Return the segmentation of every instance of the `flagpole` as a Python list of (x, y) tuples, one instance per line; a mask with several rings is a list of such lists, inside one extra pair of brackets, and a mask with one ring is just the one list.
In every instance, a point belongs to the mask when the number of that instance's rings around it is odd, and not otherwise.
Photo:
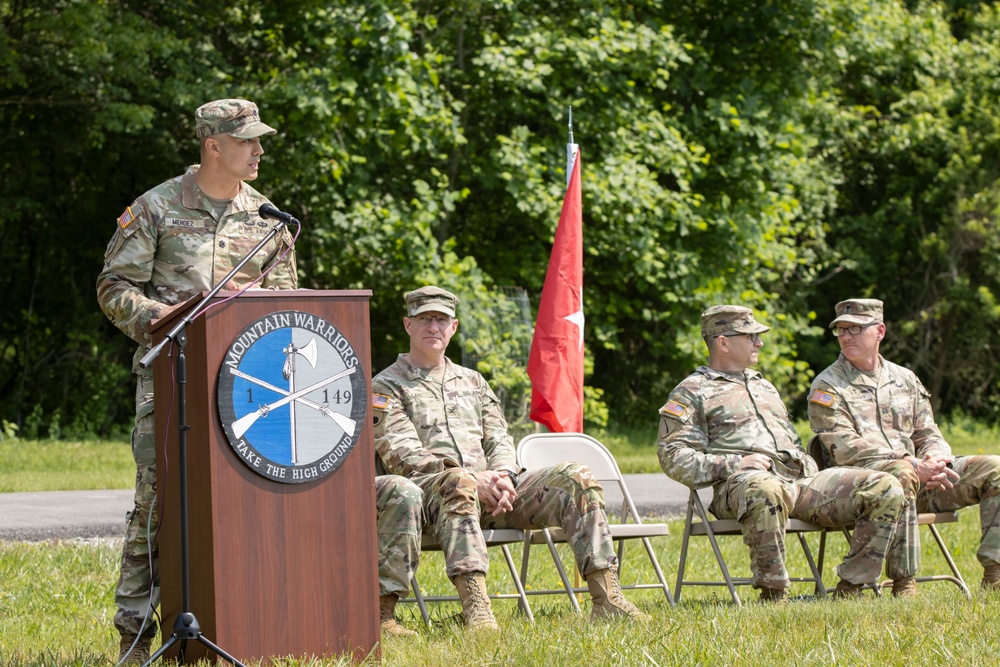
[[(574, 141), (572, 113), (572, 106), (568, 106), (568, 142), (566, 147), (567, 155), (566, 183), (568, 188), (571, 180), (579, 147)], [(578, 588), (582, 587), (582, 581), (581, 574), (578, 568), (574, 568), (574, 588)], [(578, 592), (577, 596), (579, 604), (583, 602), (583, 594)]]
[(527, 367), (528, 376), (532, 384), (531, 419), (554, 432), (583, 432), (583, 398), (584, 336), (585, 318), (583, 310), (583, 248), (581, 175), (582, 159), (579, 148), (573, 141), (572, 126), (570, 121), (570, 142), (567, 147), (569, 177), (542, 289)]

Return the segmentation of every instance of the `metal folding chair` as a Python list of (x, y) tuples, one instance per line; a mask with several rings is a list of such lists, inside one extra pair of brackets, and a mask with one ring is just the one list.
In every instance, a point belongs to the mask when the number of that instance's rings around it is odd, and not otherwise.
[[(971, 599), (971, 593), (953, 559), (937, 528), (937, 524), (954, 523), (958, 521), (958, 512), (941, 512), (939, 513), (918, 513), (917, 526), (926, 526), (933, 537), (952, 574), (948, 575), (922, 575), (915, 577), (915, 581), (919, 583), (935, 581), (948, 581), (958, 586), (965, 596)], [(818, 435), (814, 435), (810, 440), (808, 447), (809, 454), (814, 458), (820, 470), (830, 467), (830, 462), (826, 449)], [(819, 564), (821, 571), (825, 557), (826, 539), (826, 530), (820, 537)], [(843, 534), (850, 541), (852, 526), (841, 529)], [(880, 583), (883, 588), (891, 585), (891, 580), (887, 580)]]
[[(737, 585), (749, 585), (752, 581), (747, 577), (733, 577), (730, 573), (718, 543), (717, 537), (723, 535), (742, 535), (741, 525), (735, 520), (710, 520), (697, 489), (691, 489), (689, 499), (679, 560), (674, 599), (680, 602), (683, 586), (726, 586), (735, 604), (739, 606), (741, 602), (736, 589)], [(708, 536), (717, 562), (723, 577), (723, 581), (684, 580), (689, 543), (691, 536)], [(823, 527), (801, 520), (789, 519), (786, 525), (786, 534), (796, 534), (812, 573), (813, 577), (791, 577), (790, 582), (813, 582), (816, 595), (826, 599), (826, 590), (821, 577), (821, 568), (815, 561), (804, 535), (809, 532), (821, 532), (821, 540), (826, 531)]]
[[(509, 549), (510, 544), (525, 542), (527, 532), (517, 529), (507, 529), (487, 530), (483, 529), (483, 535), (488, 547), (500, 547), (516, 589), (517, 593), (492, 593), (488, 596), (492, 599), (519, 599), (519, 608), (527, 617), (532, 624), (534, 619), (521, 578), (518, 574), (516, 566)], [(426, 604), (427, 602), (450, 601), (457, 601), (461, 599), (456, 595), (423, 596), (415, 572), (411, 577), (411, 586), (414, 593), (413, 598), (400, 599), (400, 602), (415, 602), (418, 606), (425, 623), (429, 628), (431, 623)], [(422, 537), (421, 544), (421, 551), (441, 551), (441, 546), (437, 539), (425, 533)]]
[[(649, 538), (670, 535), (667, 523), (643, 523), (631, 497), (617, 463), (605, 446), (591, 436), (578, 433), (530, 434), (522, 439), (517, 446), (517, 460), (526, 470), (535, 470), (566, 462), (580, 463), (588, 466), (595, 478), (604, 486), (615, 483), (623, 496), (621, 511), (618, 516), (621, 523), (609, 525), (612, 538), (618, 543), (619, 579), (624, 561), (624, 541), (631, 539), (641, 540), (659, 583), (642, 583), (622, 585), (622, 589), (661, 589), (669, 603), (673, 605), (673, 599), (651, 544)], [(557, 527), (529, 531), (524, 544), (520, 580), (526, 581), (531, 544), (546, 544), (563, 584), (563, 590), (529, 590), (527, 595), (537, 595), (567, 593), (574, 611), (581, 612), (575, 593), (588, 592), (588, 588), (572, 586), (554, 544), (567, 542), (564, 531)]]

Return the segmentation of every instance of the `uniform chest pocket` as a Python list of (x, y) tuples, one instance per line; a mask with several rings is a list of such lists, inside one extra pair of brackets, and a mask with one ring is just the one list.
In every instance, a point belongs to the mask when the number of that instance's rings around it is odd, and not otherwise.
[(890, 408), (893, 428), (902, 433), (908, 436), (912, 433), (914, 420), (913, 409), (914, 411), (914, 398), (912, 394), (906, 393), (894, 394), (891, 399)]
[(196, 255), (210, 249), (214, 236), (214, 230), (207, 228), (205, 222), (200, 220), (165, 218), (158, 242), (157, 255), (161, 257)]
[(446, 410), (450, 421), (460, 420), (466, 428), (481, 422), (481, 406), (477, 391), (469, 389), (448, 391), (446, 395)]

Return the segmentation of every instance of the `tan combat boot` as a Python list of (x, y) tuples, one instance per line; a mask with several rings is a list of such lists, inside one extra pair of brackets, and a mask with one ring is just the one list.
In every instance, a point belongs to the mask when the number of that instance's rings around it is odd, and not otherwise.
[(854, 584), (842, 579), (841, 579), (831, 597), (835, 600), (860, 600), (862, 597), (863, 584)]
[(647, 619), (648, 617), (622, 595), (616, 567), (612, 567), (590, 573), (586, 577), (593, 604), (591, 621), (610, 616), (622, 616), (634, 619)]
[(981, 588), (986, 591), (1000, 591), (1000, 565), (994, 564), (984, 567), (984, 574), (981, 584)]
[(388, 594), (379, 597), (380, 607), (380, 627), (381, 633), (394, 636), (405, 637), (416, 636), (417, 633), (406, 628), (397, 621), (394, 616), (394, 611), (398, 598), (396, 594)]
[(894, 597), (902, 597), (906, 598), (915, 597), (918, 595), (918, 591), (917, 584), (914, 577), (907, 577), (899, 579), (893, 580), (892, 587), (892, 593)]
[(760, 603), (785, 604), (788, 602), (788, 596), (787, 589), (775, 589), (764, 587), (760, 589), (759, 599)]
[(128, 634), (122, 634), (120, 642), (120, 651), (117, 662), (123, 667), (135, 665), (143, 665), (150, 659), (150, 653), (151, 637), (147, 635), (142, 636), (136, 642), (136, 635)]
[(476, 630), (500, 630), (492, 611), (490, 599), (487, 592), (485, 574), (481, 572), (472, 572), (455, 576), (452, 581), (456, 588), (462, 603), (463, 613), (467, 627)]

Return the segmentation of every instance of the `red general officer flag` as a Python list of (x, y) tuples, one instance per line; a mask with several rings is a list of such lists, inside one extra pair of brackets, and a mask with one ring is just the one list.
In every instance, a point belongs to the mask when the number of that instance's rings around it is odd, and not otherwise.
[(577, 150), (556, 233), (541, 297), (527, 369), (532, 385), (531, 419), (544, 425), (552, 432), (583, 432), (584, 339), (584, 320), (582, 294), (583, 268), (581, 173), (580, 156)]

